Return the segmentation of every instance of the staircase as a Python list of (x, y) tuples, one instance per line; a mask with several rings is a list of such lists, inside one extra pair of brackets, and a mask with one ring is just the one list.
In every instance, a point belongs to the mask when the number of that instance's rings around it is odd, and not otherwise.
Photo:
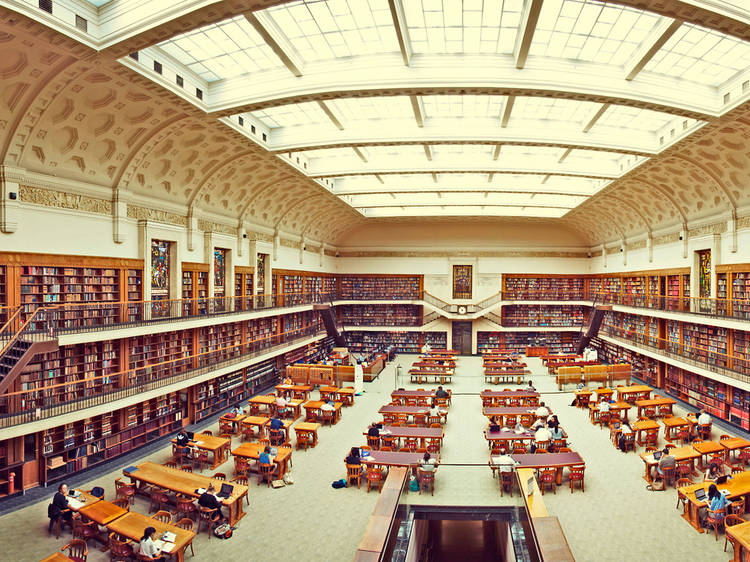
[(39, 319), (41, 309), (37, 309), (26, 321), (21, 321), (20, 308), (0, 330), (0, 395), (12, 390), (13, 385), (17, 378), (28, 364), (37, 354), (57, 351), (59, 347), (57, 338), (42, 332), (32, 332), (32, 328)]
[(343, 334), (339, 332), (336, 321), (334, 316), (332, 307), (327, 304), (314, 304), (313, 309), (319, 311), (325, 327), (328, 336), (333, 337), (336, 347), (347, 347), (346, 339)]
[(589, 344), (592, 338), (596, 337), (598, 333), (604, 317), (605, 312), (613, 309), (611, 305), (602, 306), (598, 304), (596, 307), (595, 305), (585, 330), (580, 336), (577, 350), (577, 354), (582, 354), (584, 350)]

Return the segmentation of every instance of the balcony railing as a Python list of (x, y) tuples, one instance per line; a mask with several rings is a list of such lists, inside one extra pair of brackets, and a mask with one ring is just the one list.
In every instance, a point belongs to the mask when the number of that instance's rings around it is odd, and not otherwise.
[(63, 414), (125, 398), (192, 378), (284, 347), (299, 340), (315, 336), (324, 332), (320, 326), (316, 324), (302, 327), (282, 333), (196, 354), (125, 370), (115, 373), (97, 376), (65, 377), (72, 380), (50, 384), (39, 381), (23, 383), (23, 386), (38, 385), (33, 388), (28, 388), (0, 396), (0, 427), (7, 427)]

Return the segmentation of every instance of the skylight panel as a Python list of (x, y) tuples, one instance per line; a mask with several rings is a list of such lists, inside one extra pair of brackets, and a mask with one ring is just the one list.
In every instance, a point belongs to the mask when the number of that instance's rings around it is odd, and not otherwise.
[(544, 120), (573, 122), (582, 124), (593, 116), (601, 105), (594, 102), (538, 97), (517, 97), (511, 115), (511, 122), (516, 119), (531, 120)]
[(330, 123), (329, 119), (316, 102), (306, 102), (297, 104), (291, 104), (269, 108), (252, 112), (251, 115), (259, 120), (268, 127), (272, 129), (282, 127), (306, 125), (325, 124)]
[(416, 0), (403, 3), (406, 20), (413, 51), (417, 53), (463, 53), (512, 54), (520, 21), (522, 2), (518, 0), (488, 0), (484, 2), (473, 2), (457, 0)]
[(750, 58), (750, 43), (718, 32), (687, 23), (683, 23), (676, 33), (670, 38), (645, 67), (644, 71), (683, 79), (710, 86), (719, 86), (747, 69), (747, 62)]
[(283, 67), (282, 63), (258, 33), (242, 15), (229, 20), (203, 27), (161, 43), (157, 46), (208, 82), (235, 77), (240, 75)]
[(500, 118), (507, 96), (475, 95), (435, 95), (433, 96), (422, 96), (426, 117), (431, 118)]
[(624, 129), (635, 129), (641, 131), (655, 132), (674, 119), (674, 116), (666, 113), (651, 110), (619, 105), (611, 105), (599, 119), (594, 127), (614, 127)]
[(467, 144), (460, 145), (431, 145), (431, 149), (434, 157), (439, 158), (489, 158), (495, 149), (495, 145)]
[(360, 208), (364, 215), (370, 217), (430, 216), (493, 216), (549, 218), (559, 218), (565, 215), (569, 209), (564, 208), (495, 206), (444, 206), (400, 207), (401, 206), (386, 207)]
[(387, 0), (304, 0), (277, 5), (266, 10), (285, 34), (304, 62), (390, 52), (397, 52), (399, 48)]
[(342, 98), (325, 102), (331, 107), (338, 112), (346, 122), (362, 120), (405, 119), (413, 120), (414, 113), (409, 96), (389, 96), (387, 97), (353, 98)]
[(657, 15), (628, 7), (588, 0), (546, 0), (543, 4), (530, 52), (530, 56), (544, 56), (601, 63), (621, 66), (628, 60), (660, 19)]

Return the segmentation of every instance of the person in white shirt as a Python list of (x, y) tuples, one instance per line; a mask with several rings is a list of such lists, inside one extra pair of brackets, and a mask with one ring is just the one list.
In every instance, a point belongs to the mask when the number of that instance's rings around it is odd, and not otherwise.
[(427, 414), (431, 417), (438, 417), (441, 415), (439, 410), (436, 405), (436, 401), (433, 401), (429, 410), (429, 414)]
[(532, 391), (532, 392), (536, 391), (535, 387), (533, 385), (531, 380), (529, 380), (528, 383), (528, 385), (526, 389), (528, 391)]
[(158, 557), (161, 552), (154, 543), (154, 537), (156, 534), (156, 528), (148, 526), (144, 531), (144, 535), (140, 541), (140, 553), (147, 556), (154, 558)]
[(283, 395), (280, 394), (276, 399), (275, 403), (277, 407), (281, 409), (286, 408), (286, 407), (288, 403), (286, 399)]
[(536, 409), (535, 414), (538, 418), (546, 418), (549, 414), (550, 413), (548, 408), (546, 407), (544, 402), (541, 402), (539, 407)]
[(599, 412), (608, 412), (610, 411), (609, 402), (605, 401), (604, 401), (599, 404)]
[(633, 433), (633, 429), (630, 427), (628, 423), (623, 423), (620, 428), (622, 434), (624, 435)]
[(512, 472), (515, 468), (515, 462), (512, 457), (507, 454), (505, 449), (500, 449), (500, 456), (493, 457), (493, 464), (495, 464), (500, 472)]
[(706, 425), (711, 424), (711, 416), (704, 411), (705, 410), (700, 410), (699, 413), (697, 420), (698, 425)]
[(430, 453), (425, 452), (422, 460), (419, 467), (423, 471), (434, 472), (435, 468), (435, 459), (431, 457)]
[(243, 415), (244, 415), (244, 412), (240, 405), (241, 404), (237, 404), (233, 411), (234, 414), (238, 416)]
[(335, 409), (334, 404), (331, 402), (325, 402), (321, 405), (320, 409), (324, 411), (334, 411)]
[(536, 443), (548, 441), (552, 440), (552, 435), (548, 428), (543, 426), (536, 430), (534, 439)]

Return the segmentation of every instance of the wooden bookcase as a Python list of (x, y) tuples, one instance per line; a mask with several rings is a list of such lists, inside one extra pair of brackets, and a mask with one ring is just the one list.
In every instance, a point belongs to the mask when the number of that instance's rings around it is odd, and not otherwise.
[(478, 331), (477, 336), (477, 351), (480, 355), (487, 350), (496, 349), (504, 349), (521, 354), (525, 353), (527, 347), (539, 344), (549, 348), (549, 354), (571, 353), (575, 351), (578, 339), (578, 333), (574, 332), (506, 332)]
[(193, 262), (182, 262), (182, 299), (193, 299), (192, 303), (183, 303), (183, 314), (193, 316), (207, 313), (208, 277), (209, 265)]
[(234, 309), (243, 310), (253, 308), (254, 270), (252, 267), (235, 266), (235, 297), (237, 297), (237, 302)]
[(397, 275), (382, 276), (378, 275), (342, 275), (339, 280), (339, 298), (345, 300), (349, 299), (356, 300), (413, 300), (420, 299), (423, 291), (423, 276)]
[(511, 305), (503, 306), (501, 311), (502, 325), (509, 327), (568, 327), (581, 326), (586, 320), (589, 308), (580, 306), (532, 305)]
[(169, 332), (132, 337), (128, 339), (129, 354), (129, 369), (138, 369), (146, 367), (145, 373), (154, 379), (161, 378), (175, 374), (181, 373), (193, 368), (192, 361), (189, 357), (193, 354), (193, 344), (194, 330), (181, 330), (179, 331)]
[(423, 316), (423, 307), (419, 305), (377, 305), (367, 304), (365, 305), (344, 305), (336, 308), (339, 324), (353, 326), (421, 326)]
[(584, 278), (580, 276), (562, 276), (527, 274), (522, 276), (510, 275), (502, 275), (502, 288), (504, 299), (509, 300), (580, 300), (584, 298)]

